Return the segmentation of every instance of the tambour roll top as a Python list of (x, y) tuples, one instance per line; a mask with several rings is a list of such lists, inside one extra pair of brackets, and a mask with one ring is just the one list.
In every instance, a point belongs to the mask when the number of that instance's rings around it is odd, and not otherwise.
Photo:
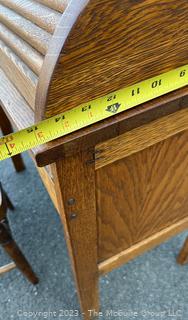
[[(35, 111), (36, 92), (40, 74), (45, 56), (48, 51), (49, 45), (55, 30), (67, 5), (67, 2), (58, 0), (57, 1), (47, 0), (36, 1), (24, 0), (0, 0), (0, 60), (1, 76), (4, 81), (10, 80), (18, 92), (18, 96), (21, 95), (24, 99), (29, 108)], [(9, 91), (7, 87), (7, 96)]]
[(188, 0), (170, 0), (75, 0), (0, 0), (0, 100), (2, 105), (10, 115), (16, 126), (20, 128), (25, 125), (59, 113), (83, 103), (116, 90), (188, 63)]

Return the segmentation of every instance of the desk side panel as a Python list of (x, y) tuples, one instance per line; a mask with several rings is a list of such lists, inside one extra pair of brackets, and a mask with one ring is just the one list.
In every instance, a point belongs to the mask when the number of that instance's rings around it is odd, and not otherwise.
[(98, 254), (99, 262), (104, 261), (158, 233), (188, 217), (188, 198), (187, 194), (188, 190), (188, 131), (184, 131), (129, 156), (102, 167), (96, 170), (98, 230)]

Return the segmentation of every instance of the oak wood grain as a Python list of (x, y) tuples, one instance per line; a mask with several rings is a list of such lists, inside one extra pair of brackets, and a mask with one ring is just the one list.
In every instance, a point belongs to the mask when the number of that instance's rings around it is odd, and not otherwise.
[[(35, 150), (35, 156), (38, 166), (45, 166), (56, 161), (58, 159), (69, 156), (81, 151), (87, 150), (87, 148), (95, 148), (99, 144), (139, 127), (149, 123), (160, 118), (181, 110), (186, 109), (188, 105), (188, 88), (185, 87), (143, 104), (92, 125), (62, 137), (53, 141), (42, 147)], [(97, 152), (102, 150), (96, 148)], [(100, 159), (100, 154), (96, 157)]]
[(70, 1), (68, 6), (63, 14), (61, 19), (53, 35), (49, 45), (47, 54), (46, 54), (41, 72), (39, 79), (39, 83), (37, 88), (36, 99), (36, 105), (35, 120), (38, 121), (45, 118), (45, 113), (48, 96), (48, 90), (50, 86), (52, 76), (57, 65), (59, 56), (61, 53), (62, 48), (65, 43), (70, 32), (75, 23), (79, 16), (87, 4), (89, 0), (78, 0), (76, 1)]
[(46, 94), (47, 100), (41, 101), (40, 107), (47, 117), (54, 115), (71, 108), (124, 87), (131, 85), (188, 63), (187, 45), (188, 37), (187, 19), (188, 15), (188, 4), (187, 0), (175, 1), (177, 0), (149, 0), (133, 1), (123, 0), (119, 1), (115, 0), (90, 0), (86, 8), (80, 16), (68, 37), (66, 43), (62, 42), (62, 48), (59, 60), (52, 77), (52, 81)]
[(132, 130), (113, 139), (111, 139), (96, 146), (96, 154), (98, 150), (100, 153), (100, 159), (96, 163), (96, 169), (98, 169), (109, 164), (138, 152), (144, 149), (168, 138), (180, 132), (184, 131), (188, 129), (188, 109), (184, 109), (184, 110), (176, 112), (167, 116), (151, 122), (150, 123)]
[[(89, 319), (88, 309), (98, 310), (98, 280), (99, 272), (106, 272), (183, 230), (187, 227), (187, 199), (188, 177), (187, 171), (188, 157), (187, 107), (188, 103), (187, 87), (186, 87), (89, 127), (52, 142), (35, 152), (31, 151), (31, 156), (42, 166), (52, 163), (53, 175), (45, 168), (39, 169), (39, 173), (60, 215), (63, 222), (81, 304), (85, 319)], [(34, 118), (40, 120), (76, 106), (81, 103), (188, 63), (187, 39), (188, 2), (184, 0), (141, 0), (137, 1), (125, 0), (76, 0), (70, 1), (34, 0), (0, 0), (0, 38), (3, 42), (0, 66), (0, 101), (6, 113), (18, 129), (28, 126), (34, 122)], [(37, 89), (33, 90), (32, 82)]]
[[(117, 268), (133, 259), (149, 250), (150, 250), (162, 243), (166, 241), (175, 235), (184, 231), (188, 229), (188, 218), (185, 218), (174, 224), (158, 232), (144, 240), (136, 244), (114, 256), (108, 259), (103, 262), (99, 263), (99, 269), (100, 275), (103, 275), (111, 271), (116, 268)], [(185, 250), (184, 252), (184, 259), (185, 257)]]
[[(48, 192), (55, 207), (58, 213), (59, 213), (59, 208), (57, 196), (55, 192), (55, 186), (54, 182), (51, 177), (49, 173), (46, 169), (44, 166), (44, 168), (40, 168), (36, 166), (36, 167), (37, 170), (45, 187)], [(34, 164), (36, 165), (36, 163)]]
[(186, 170), (188, 163), (188, 131), (184, 131), (139, 152), (96, 170), (97, 213), (98, 211), (98, 231), (99, 235), (98, 246), (99, 262), (103, 261), (141, 241), (185, 218), (188, 216), (187, 208), (188, 204), (187, 189), (188, 191), (188, 175)]
[(94, 165), (87, 166), (87, 160), (91, 157), (92, 153), (91, 151), (87, 151), (63, 160), (61, 160), (54, 164), (53, 175), (56, 182), (56, 191), (58, 200), (60, 216), (61, 216), (65, 230), (67, 243), (72, 261), (72, 265), (75, 277), (79, 297), (82, 310), (84, 313), (84, 319), (87, 320), (92, 319), (89, 315), (89, 310), (94, 310), (98, 311), (99, 306), (98, 291), (98, 277), (97, 254), (97, 235), (96, 212), (95, 189), (95, 182)]

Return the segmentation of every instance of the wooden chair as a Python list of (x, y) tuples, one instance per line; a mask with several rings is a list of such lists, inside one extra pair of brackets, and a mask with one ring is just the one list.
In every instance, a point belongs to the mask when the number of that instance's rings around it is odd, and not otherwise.
[[(15, 261), (5, 266), (0, 267), (0, 274), (4, 274), (6, 272), (10, 271), (15, 268), (19, 268), (22, 273), (28, 278), (28, 280), (34, 284), (38, 284), (38, 279), (24, 256), (17, 245), (12, 236), (7, 217), (7, 209), (14, 210), (14, 207), (8, 196), (3, 189), (3, 188), (0, 182), (0, 244), (11, 258)], [(8, 118), (0, 106), (0, 127), (4, 135), (10, 134), (13, 130), (12, 126)], [(12, 157), (13, 163), (15, 168), (17, 172), (21, 172), (26, 168), (23, 161), (21, 155), (16, 156)]]
[[(188, 177), (187, 173), (188, 159), (188, 88), (183, 88), (130, 110), (49, 143), (30, 152), (43, 181), (62, 220), (64, 227), (81, 305), (86, 320), (94, 317), (87, 310), (99, 310), (98, 277), (104, 274), (188, 228)], [(109, 93), (158, 75), (188, 63), (187, 47), (188, 39), (188, 0), (142, 0), (138, 1), (120, 0), (65, 0), (24, 0), (0, 0), (0, 98), (1, 104), (9, 119), (18, 130), (77, 106), (83, 102), (88, 108), (88, 101), (104, 95), (109, 94), (108, 100), (113, 101), (114, 95)], [(36, 135), (41, 134), (35, 124)], [(183, 253), (187, 255), (186, 244)], [(137, 85), (134, 92), (139, 92)]]
[(7, 217), (7, 209), (14, 210), (14, 207), (11, 202), (9, 198), (3, 189), (1, 183), (0, 186), (0, 244), (4, 249), (9, 256), (11, 257), (14, 262), (2, 267), (0, 267), (0, 274), (2, 274), (11, 270), (17, 267), (26, 277), (28, 280), (34, 284), (38, 284), (38, 279), (28, 262), (20, 250), (13, 238), (11, 232)]

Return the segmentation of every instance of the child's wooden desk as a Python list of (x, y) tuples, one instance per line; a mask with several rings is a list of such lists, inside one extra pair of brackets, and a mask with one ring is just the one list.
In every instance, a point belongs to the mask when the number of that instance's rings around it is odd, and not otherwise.
[[(62, 219), (81, 304), (85, 319), (89, 319), (89, 310), (93, 309), (97, 311), (99, 306), (98, 285), (99, 276), (119, 266), (140, 254), (188, 228), (188, 170), (188, 88), (183, 88), (76, 132), (54, 141), (43, 147), (31, 151), (42, 179)], [(181, 66), (188, 64), (188, 2), (184, 0), (148, 0), (132, 1), (128, 0), (54, 1), (47, 0), (33, 1), (6, 0), (0, 2), (0, 95), (1, 104), (8, 117), (19, 130), (47, 117), (49, 117), (106, 94)], [(186, 243), (179, 257), (181, 263), (186, 262), (188, 252)]]

